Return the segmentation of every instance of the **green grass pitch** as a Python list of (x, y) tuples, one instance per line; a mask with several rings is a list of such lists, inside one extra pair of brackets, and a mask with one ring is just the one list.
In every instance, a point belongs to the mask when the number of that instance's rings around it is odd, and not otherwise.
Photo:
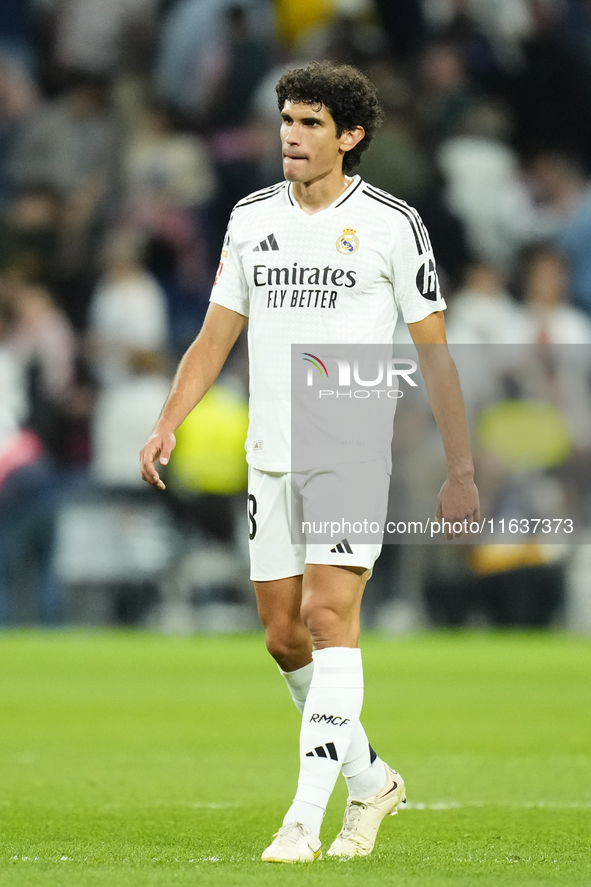
[[(0, 882), (3, 887), (54, 885), (61, 887), (155, 887), (271, 885), (462, 885), (591, 885), (591, 641), (558, 635), (424, 634), (398, 641), (368, 635), (363, 642), (367, 689), (363, 720), (374, 747), (406, 777), (409, 807), (384, 822), (373, 856), (347, 862), (325, 859), (308, 866), (265, 865), (258, 860), (293, 796), (297, 772), (298, 716), (260, 636), (171, 638), (146, 633), (4, 632), (0, 637)], [(326, 848), (338, 830), (346, 795), (342, 778), (329, 805), (322, 836)]]

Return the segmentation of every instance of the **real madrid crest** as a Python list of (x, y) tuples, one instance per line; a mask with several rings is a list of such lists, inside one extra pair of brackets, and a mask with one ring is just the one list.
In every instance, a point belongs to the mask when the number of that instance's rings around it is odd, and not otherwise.
[(339, 252), (346, 255), (354, 253), (359, 248), (359, 240), (356, 235), (356, 229), (352, 228), (346, 228), (336, 242), (336, 247)]

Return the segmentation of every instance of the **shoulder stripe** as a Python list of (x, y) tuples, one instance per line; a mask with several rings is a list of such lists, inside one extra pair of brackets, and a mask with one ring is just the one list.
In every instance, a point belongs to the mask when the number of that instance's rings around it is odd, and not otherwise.
[(235, 208), (241, 208), (273, 197), (281, 191), (285, 187), (285, 183), (281, 183), (280, 185), (275, 186), (267, 192), (255, 192), (258, 196), (250, 197), (242, 200), (236, 204)]
[(378, 195), (391, 205), (403, 212), (411, 215), (414, 221), (417, 226), (419, 235), (424, 248), (427, 252), (431, 250), (430, 239), (422, 220), (418, 212), (404, 201), (389, 194), (389, 193), (368, 184), (367, 189), (376, 196)]
[(410, 223), (419, 255), (422, 255), (425, 251), (417, 229), (417, 227), (411, 215), (403, 210), (402, 208), (384, 200), (365, 189), (364, 192), (369, 197), (399, 212), (405, 216)]
[(270, 194), (237, 204), (235, 208), (242, 208), (258, 202), (264, 201), (269, 199), (275, 196), (280, 192), (275, 192)]
[(362, 182), (361, 178), (352, 189), (347, 191), (343, 197), (339, 202), (334, 205), (334, 208), (339, 207), (347, 200), (351, 197), (360, 186)]
[(369, 184), (367, 187), (369, 193), (375, 197), (379, 196), (385, 202), (394, 208), (398, 209), (412, 220), (411, 225), (414, 221), (420, 241), (423, 245), (423, 249), (428, 252), (431, 248), (431, 244), (426, 229), (420, 216), (416, 210), (403, 200), (394, 197), (386, 191), (382, 191), (381, 188), (376, 188)]
[(236, 204), (236, 207), (240, 207), (269, 198), (280, 192), (285, 185), (285, 182), (283, 182), (263, 191), (255, 192), (240, 201)]
[(285, 181), (283, 181), (267, 187), (248, 194), (237, 203), (239, 203), (245, 200), (249, 200), (261, 196), (279, 189), (285, 185)]

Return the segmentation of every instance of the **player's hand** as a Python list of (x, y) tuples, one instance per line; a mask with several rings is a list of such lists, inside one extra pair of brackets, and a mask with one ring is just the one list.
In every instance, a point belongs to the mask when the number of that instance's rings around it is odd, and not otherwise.
[(172, 451), (176, 445), (176, 437), (172, 431), (159, 431), (155, 430), (150, 437), (140, 452), (140, 457), (141, 475), (142, 479), (151, 485), (163, 490), (167, 489), (155, 467), (155, 462), (159, 461), (160, 465), (164, 466), (168, 464)]
[[(468, 528), (470, 523), (480, 521), (480, 507), (478, 490), (471, 476), (467, 474), (466, 478), (447, 478), (438, 494), (436, 518), (437, 522), (445, 521), (446, 525), (445, 530), (447, 539), (451, 539), (470, 532)], [(454, 523), (463, 525), (461, 529), (453, 529)]]

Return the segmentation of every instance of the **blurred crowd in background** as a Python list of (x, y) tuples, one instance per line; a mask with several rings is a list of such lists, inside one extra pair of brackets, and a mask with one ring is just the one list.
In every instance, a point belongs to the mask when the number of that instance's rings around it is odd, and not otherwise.
[[(229, 213), (237, 199), (282, 179), (275, 83), (285, 68), (322, 58), (358, 65), (376, 84), (387, 117), (359, 171), (366, 180), (417, 206), (430, 233), (446, 298), (450, 342), (474, 344), (591, 345), (591, 7), (587, 0), (185, 0), (4, 0), (0, 5), (0, 624), (139, 623), (176, 629), (249, 627), (252, 621), (243, 530), (247, 365), (242, 339), (202, 407), (201, 418), (182, 428), (165, 497), (141, 486), (137, 454), (159, 412), (178, 359), (201, 327)], [(587, 547), (574, 558), (527, 541), (493, 563), (455, 546), (448, 554), (415, 546), (392, 546), (384, 553), (368, 590), (368, 619), (385, 626), (426, 619), (439, 624), (544, 625), (564, 621), (565, 582), (584, 598)], [(586, 424), (570, 443), (577, 485), (591, 497), (590, 436)], [(580, 403), (589, 402), (588, 377)]]

